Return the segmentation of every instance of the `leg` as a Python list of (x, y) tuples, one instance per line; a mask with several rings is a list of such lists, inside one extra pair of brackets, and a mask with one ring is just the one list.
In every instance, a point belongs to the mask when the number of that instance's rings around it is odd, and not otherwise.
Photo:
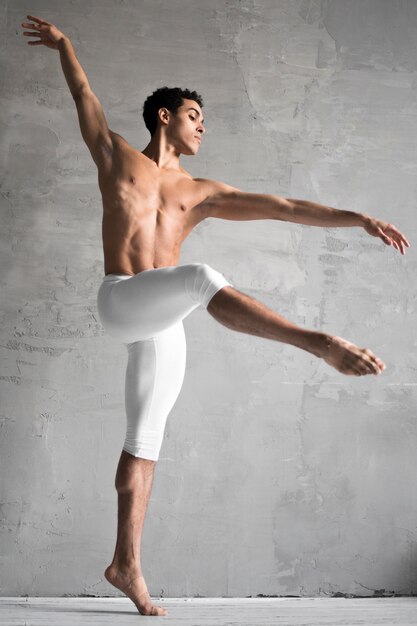
[(166, 610), (152, 604), (142, 573), (140, 557), (141, 537), (146, 512), (153, 482), (154, 470), (156, 462), (140, 458), (136, 458), (123, 450), (120, 459), (117, 471), (115, 484), (118, 494), (118, 527), (116, 547), (112, 563), (105, 571), (105, 577), (114, 586), (125, 593), (134, 603), (142, 615), (149, 615), (162, 616), (167, 614)]
[(116, 546), (112, 564), (106, 569), (105, 576), (108, 581), (126, 594), (133, 601), (140, 612), (145, 615), (167, 615), (166, 610), (152, 605), (142, 573), (140, 554), (142, 529), (152, 486), (155, 463), (158, 459), (164, 433), (167, 418), (180, 392), (184, 377), (186, 361), (186, 345), (183, 324), (180, 322), (153, 338), (128, 344), (128, 358), (125, 391), (127, 426), (126, 437), (116, 476), (116, 488), (118, 492), (118, 532)]
[(260, 302), (230, 286), (224, 288), (217, 292), (208, 304), (207, 310), (215, 319), (227, 327), (237, 331), (290, 344), (310, 352), (323, 359), (329, 364), (342, 373), (349, 375), (377, 374), (385, 369), (384, 363), (372, 354), (370, 350), (362, 349), (341, 338), (318, 332), (302, 329), (284, 318)]
[(97, 304), (100, 320), (110, 335), (126, 344), (129, 353), (125, 387), (127, 426), (126, 438), (116, 477), (116, 486), (118, 493), (118, 531), (116, 548), (112, 564), (105, 570), (105, 578), (128, 596), (143, 615), (166, 615), (166, 610), (152, 605), (142, 573), (140, 557), (141, 534), (153, 479), (154, 465), (158, 458), (167, 417), (181, 389), (185, 368), (186, 346), (182, 320), (199, 305), (205, 307), (216, 292), (229, 283), (221, 274), (205, 264), (194, 264), (176, 267), (167, 267), (144, 271), (132, 277), (113, 274), (104, 277), (97, 296)]
[(186, 342), (183, 324), (181, 321), (154, 337), (147, 340), (134, 342), (127, 345), (128, 355), (125, 384), (125, 401), (127, 425), (126, 436), (123, 449), (136, 457), (157, 461), (164, 436), (165, 427), (167, 418), (178, 397), (183, 383), (186, 363)]
[(105, 277), (99, 289), (97, 300), (97, 307), (101, 323), (110, 335), (126, 344), (151, 338), (181, 321), (199, 306), (206, 308), (209, 301), (218, 290), (230, 284), (223, 275), (206, 264), (194, 263), (188, 265), (164, 267), (142, 271), (138, 274), (121, 278), (116, 275), (109, 275)]

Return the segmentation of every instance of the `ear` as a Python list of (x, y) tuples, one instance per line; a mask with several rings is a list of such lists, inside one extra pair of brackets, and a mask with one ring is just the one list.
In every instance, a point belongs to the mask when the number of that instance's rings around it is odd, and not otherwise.
[(158, 117), (162, 124), (167, 124), (169, 121), (169, 117), (171, 113), (167, 108), (163, 107), (158, 110)]

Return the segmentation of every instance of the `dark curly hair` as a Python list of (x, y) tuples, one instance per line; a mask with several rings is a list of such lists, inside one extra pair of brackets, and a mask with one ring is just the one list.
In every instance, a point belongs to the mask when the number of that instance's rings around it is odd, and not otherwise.
[(200, 107), (204, 107), (202, 97), (195, 91), (191, 91), (187, 89), (182, 89), (177, 87), (171, 88), (164, 86), (153, 92), (145, 101), (143, 107), (143, 116), (145, 124), (152, 137), (157, 129), (157, 115), (160, 108), (166, 108), (175, 115), (179, 107), (182, 106), (184, 98), (196, 101)]

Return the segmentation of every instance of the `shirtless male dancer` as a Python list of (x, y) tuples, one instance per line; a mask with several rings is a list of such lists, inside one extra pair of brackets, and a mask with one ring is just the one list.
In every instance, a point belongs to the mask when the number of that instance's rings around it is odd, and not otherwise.
[(208, 217), (236, 220), (272, 219), (322, 227), (363, 227), (366, 232), (404, 253), (409, 243), (394, 226), (366, 215), (332, 208), (302, 200), (286, 199), (276, 195), (248, 193), (214, 180), (194, 178), (179, 165), (179, 156), (197, 154), (204, 133), (202, 99), (196, 92), (166, 87), (157, 90), (145, 101), (143, 115), (152, 139), (142, 152), (133, 148), (118, 134), (109, 129), (100, 102), (95, 95), (67, 37), (52, 24), (29, 14), (30, 23), (22, 23), (23, 35), (36, 38), (29, 45), (43, 45), (59, 51), (62, 68), (77, 109), (81, 132), (96, 165), (103, 204), (104, 277), (98, 293), (98, 310), (101, 322), (108, 333), (126, 345), (128, 352), (125, 391), (127, 432), (114, 483), (118, 494), (118, 530), (114, 557), (104, 574), (107, 580), (131, 599), (142, 615), (167, 615), (167, 610), (152, 603), (142, 573), (140, 554), (142, 530), (167, 417), (180, 391), (184, 376), (186, 347), (182, 320), (197, 307), (204, 308), (220, 323), (233, 330), (290, 344), (314, 354), (345, 375), (380, 374), (385, 368), (384, 363), (371, 352), (336, 336), (300, 328), (253, 298), (237, 290), (218, 272), (206, 264), (196, 263), (178, 266), (181, 245), (195, 226)]

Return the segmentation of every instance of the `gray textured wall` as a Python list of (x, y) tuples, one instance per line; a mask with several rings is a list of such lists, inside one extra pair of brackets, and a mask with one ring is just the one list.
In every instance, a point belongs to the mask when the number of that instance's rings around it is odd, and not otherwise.
[[(96, 313), (96, 292), (102, 278), (101, 205), (95, 166), (81, 137), (75, 109), (55, 50), (28, 46), (19, 26), (28, 11), (51, 21), (71, 37), (79, 59), (105, 109), (109, 125), (142, 150), (150, 138), (140, 117), (143, 100), (155, 89), (166, 84), (194, 88), (205, 97), (206, 140), (198, 156), (181, 161), (193, 175), (219, 179), (243, 189), (305, 199), (371, 214), (396, 224), (413, 243), (416, 239), (417, 2), (390, 0), (203, 0), (1, 1), (0, 191), (1, 221), (0, 435), (1, 469), (0, 595), (113, 594), (102, 574), (113, 554), (116, 528), (116, 493), (112, 484), (125, 433), (123, 397), (126, 350), (105, 334)], [(307, 353), (274, 342), (235, 333), (216, 323), (206, 312), (197, 309), (185, 322), (189, 350), (184, 388), (169, 419), (144, 530), (143, 565), (151, 593), (169, 596), (325, 595), (340, 592), (370, 596), (378, 590), (417, 593), (416, 492), (417, 455), (415, 298), (416, 254), (412, 246), (405, 257), (358, 229), (323, 229), (269, 221), (241, 222), (210, 220), (198, 226), (183, 248), (181, 263), (205, 261), (223, 273), (233, 284), (301, 325), (334, 333), (370, 348), (388, 364), (381, 377), (346, 378)]]

